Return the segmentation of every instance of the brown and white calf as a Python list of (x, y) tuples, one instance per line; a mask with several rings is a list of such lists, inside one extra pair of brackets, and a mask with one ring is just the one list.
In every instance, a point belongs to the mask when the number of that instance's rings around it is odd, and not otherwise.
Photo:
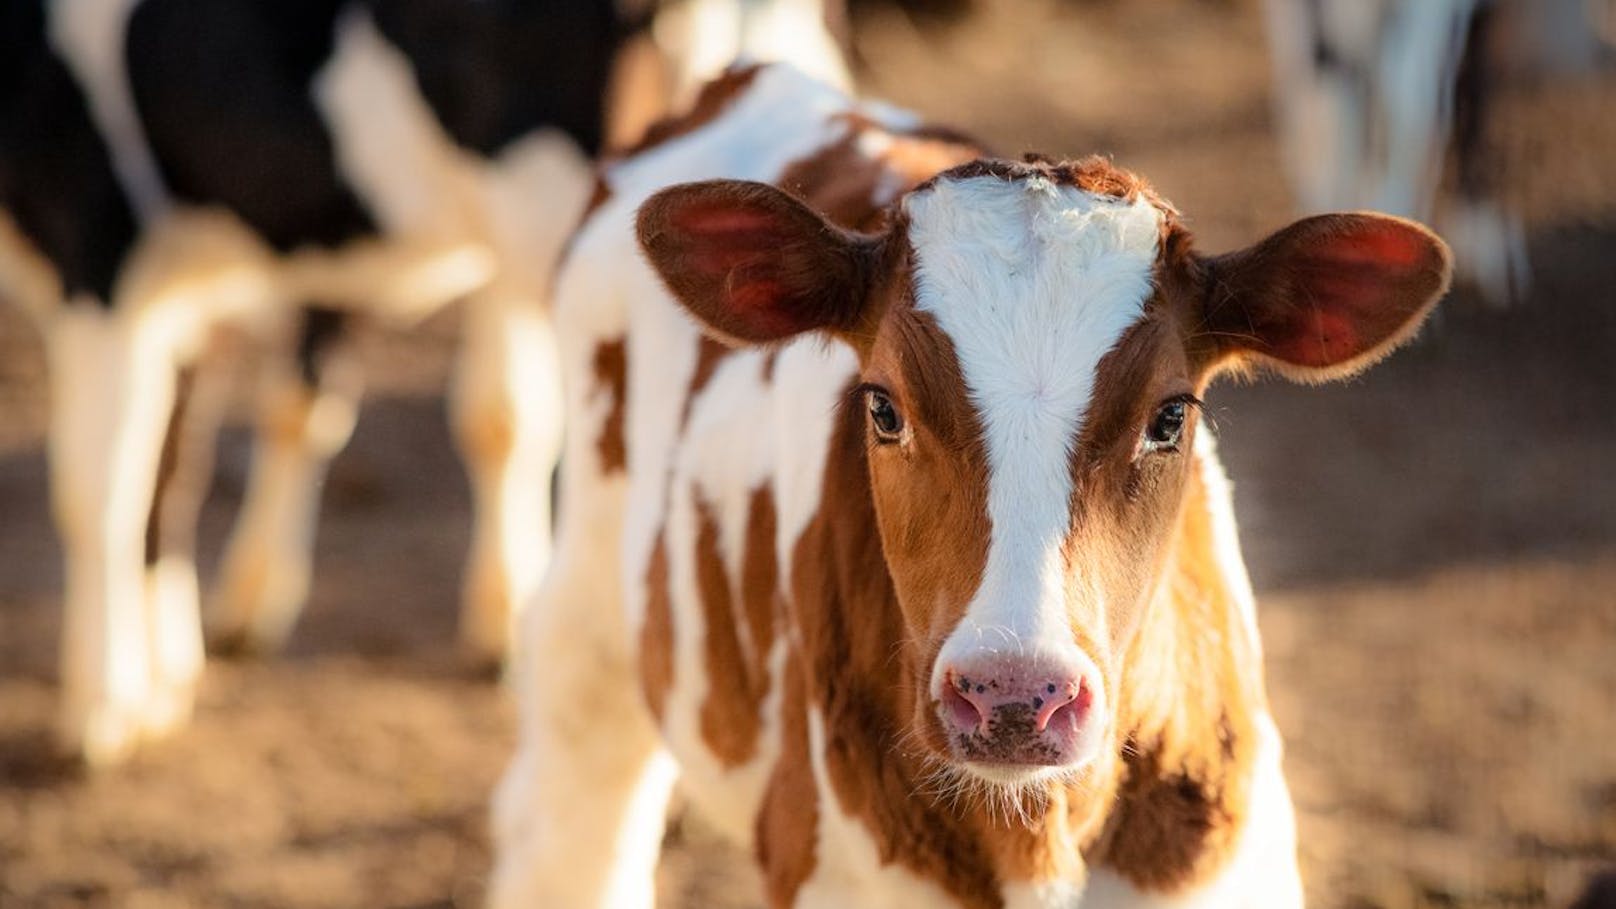
[(666, 800), (676, 779), (699, 811), (756, 851), (773, 907), (1290, 906), (1301, 901), (1280, 742), (1266, 706), (1254, 609), (1222, 472), (1197, 411), (1208, 382), (1225, 370), (1267, 366), (1303, 382), (1343, 376), (1371, 363), (1412, 332), (1449, 283), (1447, 248), (1419, 224), (1371, 213), (1307, 218), (1242, 251), (1198, 254), (1177, 214), (1140, 179), (1095, 157), (1074, 163), (1000, 161), (891, 109), (857, 103), (786, 68), (736, 72), (705, 94), (694, 119), (662, 143), (610, 168), (559, 278), (557, 312), (568, 421), (556, 556), (523, 630), (521, 745), (497, 796), (494, 906), (649, 907)]

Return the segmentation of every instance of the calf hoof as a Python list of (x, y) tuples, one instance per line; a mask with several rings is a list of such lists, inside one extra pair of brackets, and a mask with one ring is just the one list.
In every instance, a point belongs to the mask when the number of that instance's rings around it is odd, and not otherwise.
[(145, 706), (142, 726), (143, 740), (150, 741), (170, 736), (189, 723), (194, 711), (196, 685), (193, 681), (165, 685), (155, 690)]
[(66, 721), (59, 733), (60, 750), (65, 758), (78, 760), (91, 770), (103, 769), (124, 763), (135, 753), (144, 738), (145, 718), (142, 704), (119, 703), (96, 706), (86, 711), (82, 719)]
[(210, 653), (237, 658), (270, 656), (283, 650), (307, 597), (310, 575), (308, 565), (271, 567), (268, 561), (253, 560), (252, 564), (240, 563), (228, 564), (223, 576), (210, 601), (208, 612), (208, 649)]
[(459, 631), (459, 650), (463, 664), (497, 676), (506, 662), (511, 638), (509, 628), (511, 611), (505, 585), (496, 583), (470, 583), (464, 596)]
[(211, 629), (207, 638), (207, 650), (210, 655), (233, 660), (255, 659), (266, 655), (266, 651), (258, 640), (248, 633), (245, 628), (236, 627), (225, 629)]
[(459, 661), (467, 675), (473, 678), (490, 681), (496, 681), (502, 678), (507, 665), (506, 654), (503, 644), (496, 647), (491, 646), (486, 642), (471, 641), (463, 636), (459, 648)]

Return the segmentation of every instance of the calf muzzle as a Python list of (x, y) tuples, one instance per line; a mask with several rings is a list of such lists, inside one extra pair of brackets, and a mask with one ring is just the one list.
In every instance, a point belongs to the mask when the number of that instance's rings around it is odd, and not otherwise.
[(938, 715), (956, 758), (975, 764), (1028, 768), (1074, 766), (1089, 759), (1103, 723), (1098, 673), (1083, 661), (1008, 659), (996, 656), (954, 663), (941, 674), (940, 690), (936, 694)]

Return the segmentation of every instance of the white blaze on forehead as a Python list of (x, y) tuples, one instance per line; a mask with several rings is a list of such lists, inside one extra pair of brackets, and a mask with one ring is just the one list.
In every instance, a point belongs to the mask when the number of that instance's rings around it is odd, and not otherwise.
[(1139, 319), (1150, 293), (1162, 219), (1159, 209), (1143, 199), (1127, 202), (1034, 177), (1014, 181), (985, 176), (942, 181), (905, 201), (915, 259), (916, 308), (931, 314), (953, 343), (966, 385), (983, 426), (989, 467), (987, 503), (992, 532), (983, 579), (966, 615), (937, 660), (938, 672), (955, 657), (986, 647), (1048, 653), (1073, 648), (1064, 603), (1061, 546), (1069, 531), (1073, 483), (1069, 461), (1090, 402), (1098, 362)]

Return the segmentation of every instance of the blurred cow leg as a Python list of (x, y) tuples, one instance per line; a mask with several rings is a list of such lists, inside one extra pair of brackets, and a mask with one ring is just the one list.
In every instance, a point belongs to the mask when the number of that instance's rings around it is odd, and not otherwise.
[(474, 497), (474, 528), (464, 577), (460, 635), (462, 646), (471, 659), (496, 665), (504, 660), (519, 610), (532, 597), (548, 563), (551, 546), (551, 475), (560, 454), (562, 402), (554, 334), (549, 318), (536, 299), (495, 287), (469, 299), (450, 403), (452, 424), (469, 471)]
[(284, 644), (308, 596), (312, 569), (312, 557), (321, 488), (330, 458), (340, 451), (351, 435), (362, 385), (360, 372), (344, 337), (349, 316), (332, 309), (311, 307), (306, 311), (294, 363), (283, 357), (268, 358), (260, 390), (253, 464), (242, 509), (225, 554), (219, 584), (212, 603), (213, 633), (221, 649), (272, 652)]
[(1328, 0), (1268, 0), (1265, 7), (1274, 78), (1274, 95), (1281, 149), (1299, 212), (1327, 211), (1356, 205), (1366, 168), (1369, 89), (1365, 58), (1372, 51), (1378, 7), (1371, 3), (1345, 4)]
[(1510, 209), (1502, 194), (1502, 163), (1496, 141), (1487, 131), (1495, 106), (1496, 73), (1491, 54), (1501, 14), (1497, 2), (1482, 2), (1473, 15), (1454, 89), (1454, 121), (1452, 153), (1456, 171), (1456, 195), (1441, 216), (1442, 231), (1454, 249), (1458, 268), (1475, 283), (1486, 301), (1496, 307), (1524, 300), (1531, 284), (1523, 227), (1517, 214)]
[(1376, 101), (1385, 127), (1384, 167), (1377, 191), (1367, 197), (1373, 208), (1412, 218), (1430, 218), (1453, 117), (1453, 91), (1476, 0), (1424, 0), (1398, 4), (1381, 39)]
[(117, 762), (140, 742), (153, 692), (153, 674), (148, 643), (153, 637), (145, 602), (144, 534), (153, 499), (154, 483), (176, 390), (175, 351), (161, 321), (138, 309), (111, 309), (83, 301), (69, 304), (53, 314), (46, 332), (51, 401), (48, 449), (53, 510), (64, 549), (66, 606), (61, 657), (63, 700), (60, 734), (65, 747), (95, 766)]
[(196, 563), (196, 522), (211, 481), (215, 441), (221, 417), (223, 382), (217, 373), (201, 360), (178, 371), (173, 405), (163, 442), (145, 536), (146, 605), (152, 677), (152, 694), (147, 715), (147, 731), (159, 735), (187, 722), (204, 663)]

